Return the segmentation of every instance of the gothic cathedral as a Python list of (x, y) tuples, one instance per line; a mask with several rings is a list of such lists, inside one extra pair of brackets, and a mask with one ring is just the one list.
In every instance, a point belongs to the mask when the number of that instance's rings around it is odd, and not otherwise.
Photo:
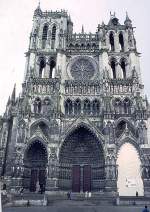
[(9, 189), (13, 188), (18, 189), (22, 187), (32, 192), (36, 191), (38, 183), (41, 191), (55, 191), (60, 190), (77, 192), (86, 191), (112, 193), (117, 193), (117, 184), (118, 172), (116, 160), (118, 156), (118, 152), (124, 143), (131, 143), (137, 150), (141, 163), (141, 176), (143, 183), (145, 197), (150, 195), (150, 147), (147, 134), (149, 114), (149, 107), (148, 102), (143, 93), (143, 86), (141, 78), (139, 59), (140, 54), (137, 51), (132, 22), (127, 14), (123, 26), (119, 21), (115, 14), (110, 14), (110, 19), (108, 24), (99, 24), (95, 33), (85, 33), (83, 27), (81, 33), (73, 33), (73, 24), (69, 15), (64, 10), (58, 11), (47, 11), (43, 12), (39, 5), (34, 13), (32, 30), (30, 36), (29, 47), (26, 53), (26, 60), (25, 75), (22, 87), (22, 92), (20, 96), (16, 98), (15, 87), (8, 101), (5, 112), (0, 121), (0, 166), (1, 176)]

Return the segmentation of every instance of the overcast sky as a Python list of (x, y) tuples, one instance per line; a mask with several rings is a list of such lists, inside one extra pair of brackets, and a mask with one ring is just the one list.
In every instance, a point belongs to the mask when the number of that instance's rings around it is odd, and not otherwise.
[[(150, 39), (149, 37), (150, 33), (150, 26), (149, 22), (150, 18), (150, 0), (41, 0), (41, 6), (42, 10), (55, 10), (66, 9), (71, 16), (74, 23), (74, 31), (79, 32), (83, 23), (86, 32), (95, 32), (98, 24), (102, 22), (108, 23), (110, 15), (110, 11), (115, 11), (116, 15), (119, 19), (121, 24), (124, 22), (126, 10), (133, 22), (133, 24), (136, 28), (136, 36), (138, 51), (142, 53), (141, 62), (141, 70), (145, 87), (145, 92), (150, 98), (149, 67), (149, 59)], [(33, 13), (38, 4), (38, 0), (0, 0), (0, 71), (1, 75), (0, 80), (0, 115), (4, 112), (6, 103), (8, 98), (12, 91), (15, 82), (17, 85), (17, 93), (21, 92), (21, 84), (23, 80), (24, 71), (25, 63), (25, 58), (24, 53), (27, 51), (29, 42), (29, 34), (31, 30), (32, 26), (32, 21)]]

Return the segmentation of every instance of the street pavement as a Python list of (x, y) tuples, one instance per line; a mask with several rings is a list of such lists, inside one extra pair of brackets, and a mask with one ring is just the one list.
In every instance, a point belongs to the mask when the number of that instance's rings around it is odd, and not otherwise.
[(42, 206), (36, 207), (19, 207), (3, 208), (3, 212), (142, 212), (142, 207), (135, 207), (137, 206), (132, 207), (126, 206), (127, 207), (119, 206), (80, 206), (76, 205), (71, 206), (59, 205), (60, 206), (56, 205), (58, 206), (54, 206), (40, 207)]

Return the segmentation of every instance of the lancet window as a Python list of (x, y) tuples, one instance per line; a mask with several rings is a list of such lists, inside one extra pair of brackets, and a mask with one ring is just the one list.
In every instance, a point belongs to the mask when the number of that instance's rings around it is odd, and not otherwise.
[(131, 112), (131, 103), (130, 99), (126, 98), (127, 99), (124, 99), (123, 103), (124, 109), (124, 113), (128, 114), (129, 113)]
[(56, 33), (56, 26), (54, 25), (52, 29), (52, 36), (51, 43), (52, 41), (51, 45), (51, 49), (54, 49), (55, 47)]
[(98, 115), (100, 111), (100, 104), (98, 100), (94, 100), (92, 106), (92, 111), (93, 115)]
[(109, 38), (110, 46), (110, 50), (113, 51), (115, 50), (114, 37), (114, 36), (113, 32), (110, 32)]
[(114, 79), (116, 79), (116, 64), (114, 60), (112, 60), (110, 64), (112, 72), (113, 78)]
[(74, 103), (74, 113), (75, 115), (79, 115), (81, 112), (81, 102), (78, 98)]
[(42, 106), (40, 98), (36, 98), (34, 102), (34, 113), (39, 113), (37, 114), (41, 113)]
[(73, 105), (71, 100), (69, 99), (67, 99), (65, 103), (65, 114), (67, 115), (71, 115), (73, 112)]
[(119, 41), (120, 47), (120, 51), (124, 51), (124, 40), (122, 32), (119, 34)]
[(42, 41), (42, 48), (44, 49), (46, 47), (46, 43), (48, 30), (48, 25), (46, 24), (43, 28)]
[(44, 58), (41, 58), (39, 66), (39, 78), (44, 78), (44, 73), (46, 64)]
[(50, 62), (50, 67), (49, 78), (54, 78), (55, 74), (55, 71), (56, 63), (53, 57), (52, 59), (51, 57)]
[(85, 100), (84, 101), (83, 110), (84, 114), (90, 115), (91, 111), (91, 105), (89, 100), (87, 99)]
[(126, 64), (124, 60), (122, 60), (120, 64), (122, 72), (122, 75), (125, 80), (126, 78)]

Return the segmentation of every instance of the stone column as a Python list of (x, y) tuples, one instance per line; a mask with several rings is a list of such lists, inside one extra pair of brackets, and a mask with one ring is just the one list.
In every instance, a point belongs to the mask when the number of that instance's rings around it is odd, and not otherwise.
[(119, 34), (118, 33), (114, 33), (114, 40), (115, 52), (120, 52), (119, 38)]
[(150, 165), (149, 161), (150, 155), (146, 154), (149, 152), (150, 152), (150, 147), (146, 146), (148, 145), (143, 146), (142, 144), (141, 151), (142, 151), (144, 155), (143, 156), (144, 160), (142, 161), (141, 170), (141, 175), (143, 182), (144, 192), (144, 196), (149, 197), (150, 197)]
[(53, 191), (58, 189), (58, 161), (56, 153), (57, 149), (56, 147), (52, 147), (47, 148), (49, 149), (49, 157), (48, 166), (47, 175), (46, 190), (48, 191), (53, 190)]
[(48, 62), (46, 62), (46, 64), (44, 72), (44, 78), (49, 78), (50, 67)]
[(117, 195), (117, 165), (108, 164), (105, 169), (106, 171), (106, 175), (105, 188), (106, 192), (110, 193), (113, 192), (115, 196), (116, 193)]

